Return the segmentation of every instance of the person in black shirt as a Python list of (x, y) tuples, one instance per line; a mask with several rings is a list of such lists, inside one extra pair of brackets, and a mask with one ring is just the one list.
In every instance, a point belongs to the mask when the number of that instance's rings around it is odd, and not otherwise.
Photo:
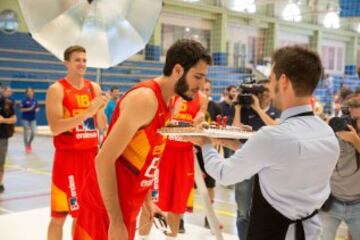
[[(14, 100), (9, 96), (4, 96), (2, 93), (2, 88), (0, 91), (0, 148), (0, 193), (2, 193), (5, 189), (3, 183), (4, 170), (5, 160), (7, 152), (8, 146), (8, 139), (13, 135), (14, 131), (14, 125), (16, 122), (16, 117), (14, 107)], [(4, 90), (8, 92), (11, 90), (9, 86)]]
[(229, 125), (231, 125), (233, 121), (234, 115), (235, 113), (234, 102), (236, 99), (238, 92), (237, 87), (233, 85), (229, 85), (225, 90), (224, 96), (224, 100), (221, 102), (219, 104), (220, 107), (222, 112), (222, 116), (226, 116), (228, 118), (227, 123)]
[[(259, 130), (262, 126), (269, 125), (276, 125), (276, 119), (280, 117), (280, 111), (275, 108), (271, 106), (271, 100), (268, 89), (257, 96), (253, 94), (254, 104), (249, 107), (243, 107), (238, 104), (235, 108), (235, 117), (240, 116), (240, 120), (235, 120), (245, 125), (248, 125), (252, 127), (253, 131)], [(263, 80), (256, 82), (259, 84), (263, 84), (266, 88), (269, 83), (269, 80)], [(238, 116), (238, 109), (241, 114)]]
[(212, 88), (211, 81), (208, 79), (206, 79), (205, 82), (203, 89), (201, 90), (208, 98), (208, 102), (207, 113), (204, 120), (210, 123), (216, 121), (216, 116), (222, 114), (221, 108), (220, 108), (219, 104), (218, 104), (212, 100), (211, 96), (212, 92)]
[[(264, 92), (256, 96), (252, 95), (254, 102), (251, 106), (247, 107), (238, 105), (235, 106), (235, 112), (233, 126), (241, 126), (241, 124), (251, 126), (253, 131), (257, 131), (262, 127), (268, 125), (273, 125), (277, 124), (276, 119), (280, 117), (280, 111), (271, 106), (271, 99), (269, 94), (269, 90), (265, 90)], [(237, 205), (237, 218), (236, 223), (239, 239), (243, 240), (246, 239), (249, 221), (250, 213), (250, 209), (253, 185), (254, 180), (251, 178), (235, 185), (235, 197)], [(269, 80), (263, 80), (256, 83), (262, 84), (268, 89)]]
[[(225, 90), (224, 100), (219, 104), (222, 112), (222, 116), (226, 116), (227, 118), (227, 125), (232, 125), (235, 113), (234, 102), (236, 100), (238, 92), (237, 87), (233, 85), (229, 85)], [(233, 154), (232, 150), (225, 147), (223, 147), (224, 157), (224, 158), (228, 158), (229, 157)]]

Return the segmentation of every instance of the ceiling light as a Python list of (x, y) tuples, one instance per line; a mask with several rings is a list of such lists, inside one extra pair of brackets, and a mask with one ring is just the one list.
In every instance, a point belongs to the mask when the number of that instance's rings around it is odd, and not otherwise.
[(300, 22), (302, 19), (301, 13), (300, 9), (297, 4), (290, 2), (291, 3), (287, 4), (282, 13), (282, 18), (287, 21), (298, 22)]
[(229, 9), (236, 11), (250, 13), (255, 13), (256, 11), (256, 9), (255, 0), (231, 0), (227, 1), (227, 4), (226, 4)]
[(340, 21), (338, 13), (334, 12), (330, 12), (326, 14), (323, 21), (323, 25), (327, 28), (331, 28), (336, 29), (340, 28)]

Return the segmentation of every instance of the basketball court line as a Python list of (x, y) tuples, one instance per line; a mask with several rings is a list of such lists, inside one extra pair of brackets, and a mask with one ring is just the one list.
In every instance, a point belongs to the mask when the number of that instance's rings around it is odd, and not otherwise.
[(33, 168), (25, 167), (19, 166), (21, 165), (11, 164), (5, 164), (5, 168), (14, 169), (24, 172), (27, 172), (35, 174), (42, 175), (51, 176), (51, 172), (49, 171), (41, 170)]

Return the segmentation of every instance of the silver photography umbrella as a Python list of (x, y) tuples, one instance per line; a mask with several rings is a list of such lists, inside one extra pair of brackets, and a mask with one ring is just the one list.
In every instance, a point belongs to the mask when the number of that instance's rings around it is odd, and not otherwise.
[(29, 30), (35, 40), (59, 59), (63, 60), (63, 51), (71, 45), (81, 45), (87, 49), (88, 67), (107, 68), (116, 65), (144, 48), (152, 34), (161, 11), (162, 7), (162, 0), (50, 0), (19, 0), (21, 9)]

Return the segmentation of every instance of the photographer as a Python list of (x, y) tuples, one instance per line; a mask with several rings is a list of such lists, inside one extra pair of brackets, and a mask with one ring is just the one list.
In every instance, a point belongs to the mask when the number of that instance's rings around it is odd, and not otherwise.
[(337, 134), (340, 147), (340, 155), (330, 181), (331, 189), (331, 196), (323, 207), (322, 211), (319, 211), (323, 226), (322, 240), (334, 240), (336, 237), (336, 232), (342, 220), (347, 224), (353, 240), (360, 240), (360, 189), (359, 185), (360, 179), (360, 161), (359, 157), (360, 147), (360, 138), (358, 133), (360, 129), (360, 100), (356, 99), (351, 99), (342, 106), (342, 117), (338, 118), (334, 118), (330, 120), (329, 124)]
[[(244, 84), (240, 85), (241, 93), (239, 94), (237, 104), (235, 106), (235, 113), (233, 126), (240, 126), (242, 124), (251, 126), (254, 131), (258, 130), (263, 126), (276, 124), (276, 119), (280, 117), (280, 111), (271, 106), (271, 99), (268, 86), (269, 80), (265, 79), (253, 84)], [(235, 187), (235, 197), (237, 205), (237, 218), (236, 222), (239, 240), (246, 239), (249, 221), (251, 200), (254, 179), (253, 177), (236, 184)]]
[[(265, 125), (274, 125), (277, 123), (276, 119), (280, 117), (280, 111), (275, 108), (271, 106), (271, 99), (268, 86), (270, 81), (266, 79), (267, 80), (262, 80), (255, 84), (244, 84), (240, 86), (240, 89), (243, 88), (242, 92), (250, 92), (244, 94), (242, 93), (238, 95), (237, 103), (235, 106), (235, 113), (234, 117), (233, 126), (240, 126), (240, 123), (252, 126), (253, 130), (256, 131)], [(251, 100), (246, 100), (251, 96)]]

